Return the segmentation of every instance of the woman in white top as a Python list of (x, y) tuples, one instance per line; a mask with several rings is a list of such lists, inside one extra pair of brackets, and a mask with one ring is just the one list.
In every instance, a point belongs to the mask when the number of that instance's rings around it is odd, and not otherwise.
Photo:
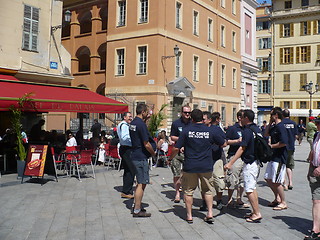
[(106, 158), (105, 154), (106, 152), (105, 145), (106, 143), (105, 138), (106, 137), (102, 136), (100, 138), (100, 144), (98, 150), (98, 164), (100, 165), (104, 163), (105, 161), (105, 156)]
[(71, 132), (69, 132), (68, 135), (68, 140), (66, 144), (67, 147), (77, 146), (77, 142), (75, 138)]

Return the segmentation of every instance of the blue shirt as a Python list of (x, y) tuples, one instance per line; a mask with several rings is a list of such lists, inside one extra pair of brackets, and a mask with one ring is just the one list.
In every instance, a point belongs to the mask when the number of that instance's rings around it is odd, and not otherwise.
[(297, 124), (293, 121), (288, 118), (284, 118), (282, 121), (284, 125), (287, 130), (288, 138), (288, 144), (287, 149), (291, 151), (294, 151), (295, 149), (295, 145), (296, 135), (298, 135), (298, 131)]
[(177, 141), (176, 146), (178, 148), (184, 147), (185, 161), (183, 167), (183, 171), (191, 173), (201, 173), (212, 172), (214, 162), (212, 158), (212, 144), (223, 145), (225, 140), (220, 135), (216, 134), (213, 128), (210, 128), (201, 123), (197, 123), (195, 124), (191, 124), (183, 130), (180, 134), (179, 140)]
[(121, 147), (122, 146), (132, 146), (131, 141), (129, 130), (129, 124), (127, 122), (123, 121), (119, 123), (117, 127), (117, 133), (119, 137)]
[(262, 136), (260, 129), (255, 123), (251, 123), (251, 124), (246, 125), (243, 130), (242, 141), (239, 145), (245, 147), (245, 149), (241, 156), (241, 158), (245, 164), (251, 164), (256, 160), (254, 154), (254, 132), (261, 135)]
[(172, 123), (171, 128), (170, 136), (174, 136), (179, 137), (181, 132), (182, 132), (183, 129), (189, 125), (190, 125), (191, 121), (190, 120), (186, 123), (183, 121), (182, 117), (176, 120)]
[(210, 127), (212, 130), (215, 136), (221, 140), (222, 139), (224, 140), (222, 144), (216, 144), (214, 143), (212, 147), (212, 157), (214, 161), (221, 159), (223, 148), (220, 146), (223, 145), (226, 139), (226, 136), (224, 132), (221, 128), (220, 126), (216, 125), (211, 125)]
[(147, 159), (150, 155), (150, 154), (144, 145), (144, 142), (149, 140), (149, 135), (147, 127), (145, 123), (141, 118), (137, 117), (135, 117), (130, 126), (129, 131), (132, 145), (132, 149), (131, 158), (134, 161), (141, 161)]
[(277, 162), (281, 162), (284, 164), (286, 164), (287, 160), (287, 154), (288, 138), (288, 134), (283, 122), (279, 122), (281, 123), (275, 124), (271, 127), (269, 132), (270, 134), (271, 140), (271, 144), (275, 144), (279, 142), (282, 143), (286, 144), (287, 145), (281, 148), (274, 148), (272, 149), (273, 151), (272, 161)]
[[(239, 123), (236, 123), (232, 126), (228, 127), (226, 134), (226, 139), (229, 140), (235, 140), (240, 138), (241, 137), (242, 137), (243, 128), (241, 127)], [(234, 156), (240, 146), (240, 143), (237, 144), (233, 144), (229, 146), (228, 153), (228, 157)]]

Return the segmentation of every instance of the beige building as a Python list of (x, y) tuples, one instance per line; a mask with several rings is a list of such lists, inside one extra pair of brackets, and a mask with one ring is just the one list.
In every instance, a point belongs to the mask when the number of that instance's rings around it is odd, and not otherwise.
[(272, 70), (272, 48), (271, 13), (271, 5), (267, 4), (263, 4), (256, 8), (256, 53), (257, 63), (259, 70), (257, 75), (258, 87), (258, 122), (261, 126), (262, 120), (269, 120), (270, 112), (273, 106), (273, 100), (271, 88)]
[[(105, 77), (105, 92), (106, 96), (125, 101), (133, 112), (137, 103), (144, 102), (151, 106), (156, 111), (164, 104), (168, 104), (167, 113), (169, 117), (165, 127), (170, 125), (172, 120), (177, 118), (181, 105), (188, 103), (193, 108), (221, 112), (223, 124), (232, 124), (235, 119), (236, 113), (240, 106), (240, 64), (241, 60), (240, 43), (240, 0), (224, 1), (199, 0), (195, 1), (183, 0), (176, 1), (172, 0), (156, 1), (145, 0), (91, 1), (70, 1), (64, 1), (64, 9), (72, 11), (72, 17), (70, 33), (63, 36), (63, 43), (70, 52), (72, 61), (72, 74), (75, 78), (74, 85), (84, 84), (93, 91), (99, 92), (102, 88), (102, 78)], [(105, 58), (98, 50), (105, 48)], [(90, 29), (81, 33), (82, 28)]]
[(272, 14), (274, 38), (273, 50), (274, 54), (273, 71), (273, 77), (274, 84), (272, 90), (272, 94), (274, 98), (274, 105), (283, 107), (291, 110), (291, 115), (297, 117), (304, 119), (309, 116), (309, 108), (313, 109), (313, 115), (320, 113), (320, 93), (315, 93), (310, 103), (310, 95), (305, 91), (304, 86), (312, 81), (313, 85), (313, 92), (315, 89), (315, 85), (320, 83), (320, 5), (318, 0), (287, 1), (281, 0), (273, 0), (273, 10)]
[[(59, 31), (52, 31), (51, 27), (60, 25), (62, 17), (62, 2), (52, 0), (48, 1), (20, 0), (14, 1), (1, 1), (0, 16), (1, 16), (0, 27), (1, 43), (0, 50), (0, 75), (3, 74), (2, 79), (6, 79), (7, 74), (11, 75), (21, 81), (37, 83), (47, 83), (70, 86), (72, 78), (69, 73), (71, 68), (70, 59), (70, 55), (61, 44), (61, 39)], [(39, 117), (45, 117), (47, 121), (46, 129), (56, 129), (65, 130), (65, 123), (68, 122), (68, 114), (64, 113), (58, 113), (53, 115), (47, 114), (35, 114), (34, 118)], [(10, 126), (8, 113), (3, 112), (0, 117), (3, 126)], [(29, 122), (26, 127), (31, 127), (33, 122)]]

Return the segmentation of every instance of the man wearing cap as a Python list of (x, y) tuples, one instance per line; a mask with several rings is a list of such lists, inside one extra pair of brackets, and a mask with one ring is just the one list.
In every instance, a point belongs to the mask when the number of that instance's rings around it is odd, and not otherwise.
[(307, 135), (307, 141), (309, 142), (310, 146), (310, 151), (314, 150), (313, 149), (313, 144), (314, 134), (316, 133), (317, 129), (316, 124), (315, 126), (314, 119), (316, 119), (312, 116), (309, 117), (309, 122), (306, 127)]

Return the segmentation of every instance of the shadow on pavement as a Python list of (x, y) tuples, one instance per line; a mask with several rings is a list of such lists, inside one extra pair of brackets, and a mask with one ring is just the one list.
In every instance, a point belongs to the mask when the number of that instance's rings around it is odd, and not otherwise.
[(285, 216), (274, 216), (272, 218), (281, 220), (288, 225), (290, 229), (293, 229), (298, 231), (304, 234), (309, 234), (308, 230), (312, 229), (312, 221), (304, 218), (295, 217)]

